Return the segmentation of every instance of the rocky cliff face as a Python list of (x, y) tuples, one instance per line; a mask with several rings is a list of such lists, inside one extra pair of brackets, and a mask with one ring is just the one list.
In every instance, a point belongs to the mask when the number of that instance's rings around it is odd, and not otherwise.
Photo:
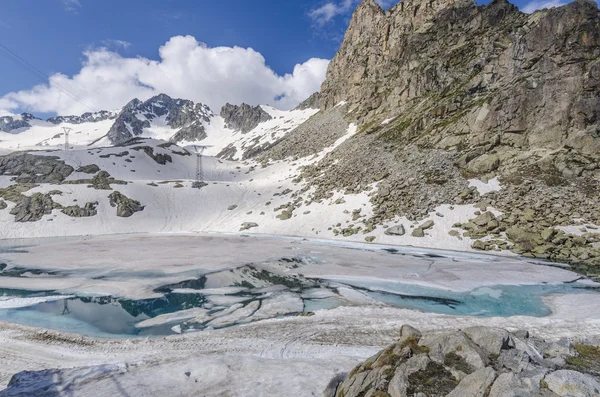
[(160, 118), (164, 117), (164, 123), (175, 130), (171, 140), (175, 142), (186, 141), (196, 141), (206, 138), (204, 123), (208, 123), (214, 114), (206, 105), (182, 99), (174, 99), (164, 94), (160, 94), (144, 102), (135, 99), (128, 103), (119, 114), (107, 135), (111, 143), (119, 144), (143, 133), (144, 129), (151, 128), (153, 122)]
[(10, 133), (22, 128), (27, 128), (31, 127), (29, 121), (33, 120), (37, 118), (32, 115), (28, 113), (23, 113), (18, 116), (6, 116), (0, 117), (0, 131)]
[(253, 107), (247, 104), (237, 105), (232, 105), (228, 103), (221, 108), (220, 116), (224, 118), (226, 126), (231, 129), (245, 133), (249, 132), (261, 123), (273, 119), (270, 115), (259, 106)]
[[(496, 0), (486, 6), (478, 6), (472, 0), (455, 0), (433, 1), (411, 0), (401, 2), (385, 12), (372, 0), (364, 0), (356, 11), (339, 52), (331, 62), (321, 93), (321, 106), (327, 109), (344, 100), (355, 106), (354, 117), (363, 124), (396, 116), (395, 120), (385, 128), (372, 128), (397, 143), (416, 142), (423, 146), (447, 149), (459, 148), (468, 153), (462, 159), (463, 165), (475, 173), (492, 171), (511, 161), (515, 150), (546, 149), (546, 153), (561, 149), (560, 162), (580, 162), (571, 153), (595, 157), (600, 154), (600, 16), (596, 2), (579, 0), (562, 7), (525, 14), (504, 0)], [(498, 151), (493, 160), (482, 164), (478, 159), (489, 151), (479, 145), (493, 145)], [(566, 164), (567, 174), (582, 172), (578, 166)]]

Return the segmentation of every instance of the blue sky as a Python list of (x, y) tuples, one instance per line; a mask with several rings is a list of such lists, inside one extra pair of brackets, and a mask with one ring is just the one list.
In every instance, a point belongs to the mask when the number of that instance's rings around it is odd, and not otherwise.
[[(177, 75), (195, 81), (201, 94), (189, 99), (202, 100), (215, 108), (224, 101), (235, 101), (238, 95), (242, 101), (256, 102), (283, 95), (282, 108), (290, 107), (309, 91), (318, 87), (326, 69), (326, 62), (335, 54), (354, 7), (361, 0), (60, 0), (0, 0), (0, 42), (47, 75), (61, 74), (54, 81), (94, 109), (121, 106), (128, 96), (149, 96), (157, 90), (169, 91), (172, 86), (159, 84), (155, 89), (148, 89), (156, 79), (175, 79)], [(59, 96), (50, 90), (25, 91), (24, 95), (4, 97), (9, 93), (26, 90), (45, 82), (0, 55), (0, 109), (9, 109), (13, 112), (24, 110), (45, 114), (87, 111), (86, 106), (64, 93)], [(209, 48), (230, 47), (228, 62), (233, 65), (225, 69), (234, 76), (219, 72), (221, 52), (203, 50), (203, 42)], [(209, 78), (224, 79), (224, 89), (233, 92), (225, 94), (216, 87), (202, 88)], [(170, 95), (188, 95), (184, 83), (174, 81)], [(169, 42), (169, 58), (159, 57), (159, 48), (173, 38), (188, 38)], [(236, 62), (252, 70), (237, 80)], [(126, 81), (113, 77), (121, 69), (132, 75)], [(188, 59), (185, 72), (179, 71), (176, 59)], [(254, 80), (266, 78), (268, 87), (257, 87)], [(102, 84), (92, 80), (95, 74), (105, 76)], [(558, 4), (561, 0), (542, 1), (538, 4)], [(136, 65), (129, 65), (128, 60), (144, 59)], [(394, 0), (377, 0), (388, 7)], [(248, 48), (256, 50), (252, 54), (240, 50)], [(105, 87), (112, 84), (117, 87), (112, 91)], [(272, 77), (264, 68), (274, 71)], [(521, 1), (516, 4), (522, 7), (526, 4)], [(125, 89), (131, 84), (131, 94)], [(230, 79), (232, 87), (225, 86)]]

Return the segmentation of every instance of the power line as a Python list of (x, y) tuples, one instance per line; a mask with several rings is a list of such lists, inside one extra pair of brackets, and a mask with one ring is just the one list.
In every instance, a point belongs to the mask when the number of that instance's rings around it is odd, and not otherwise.
[(52, 78), (41, 71), (21, 57), (12, 51), (4, 45), (0, 43), (0, 55), (2, 55), (27, 71), (42, 80), (47, 80), (51, 82), (55, 86), (89, 109), (93, 112), (98, 112), (98, 110), (73, 93), (68, 90), (59, 84)]

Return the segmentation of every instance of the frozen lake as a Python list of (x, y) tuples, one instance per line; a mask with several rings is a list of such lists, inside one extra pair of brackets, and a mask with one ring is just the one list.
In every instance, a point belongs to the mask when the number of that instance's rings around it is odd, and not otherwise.
[(312, 314), (318, 311), (344, 307), (392, 307), (446, 315), (483, 317), (548, 316), (553, 312), (543, 301), (548, 296), (570, 294), (598, 294), (599, 290), (572, 272), (517, 258), (454, 252), (265, 236), (215, 235), (125, 235), (61, 239), (5, 240), (0, 243), (0, 320), (97, 337), (135, 337), (158, 336), (225, 328), (276, 318)]

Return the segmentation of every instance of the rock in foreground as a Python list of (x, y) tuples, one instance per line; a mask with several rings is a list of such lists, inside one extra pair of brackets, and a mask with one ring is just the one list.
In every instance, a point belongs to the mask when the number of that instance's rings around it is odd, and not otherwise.
[(600, 396), (600, 349), (592, 346), (574, 345), (565, 340), (549, 343), (535, 337), (530, 337), (527, 331), (512, 333), (499, 328), (474, 327), (452, 332), (423, 334), (409, 326), (402, 326), (400, 340), (359, 365), (338, 386), (333, 395), (337, 397), (435, 397), (439, 396), (458, 397), (527, 397), (531, 396), (556, 397), (587, 397)]

